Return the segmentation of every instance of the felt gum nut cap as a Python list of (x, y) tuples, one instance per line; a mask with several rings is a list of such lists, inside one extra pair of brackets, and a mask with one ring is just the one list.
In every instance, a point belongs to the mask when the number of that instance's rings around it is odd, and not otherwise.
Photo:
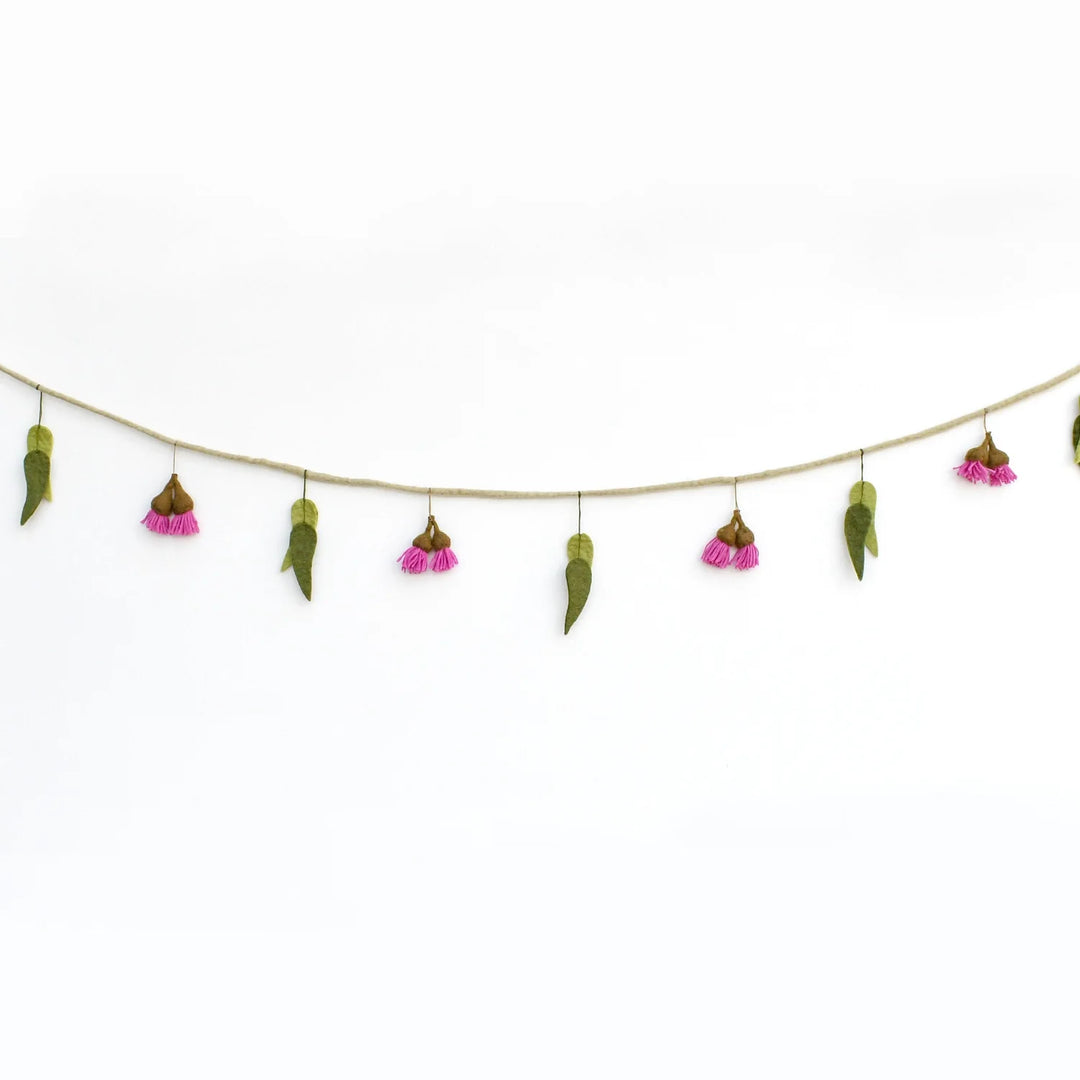
[(166, 518), (172, 512), (173, 506), (173, 485), (176, 478), (174, 475), (163, 489), (151, 502), (151, 508), (158, 514)]
[(194, 504), (193, 500), (182, 487), (179, 482), (176, 473), (172, 475), (171, 482), (173, 490), (172, 510), (174, 514), (179, 515), (191, 512), (194, 508)]
[(965, 456), (965, 461), (970, 462), (977, 462), (985, 467), (988, 466), (992, 443), (988, 432), (982, 441), (979, 445), (968, 450)]
[(716, 539), (729, 546), (735, 546), (737, 533), (736, 519), (733, 517), (731, 522), (717, 530)]
[(986, 461), (984, 463), (992, 470), (1009, 464), (1010, 459), (1008, 454), (996, 447), (989, 432), (987, 436), (988, 444), (988, 452)]
[(735, 546), (739, 548), (743, 548), (753, 544), (755, 539), (754, 534), (745, 524), (739, 511), (735, 511), (733, 521), (737, 521), (738, 525), (735, 540)]
[(412, 546), (426, 553), (430, 553), (433, 548), (432, 540), (427, 531), (425, 531), (413, 539)]
[(437, 552), (451, 547), (451, 538), (445, 533), (439, 530), (436, 525), (434, 534), (431, 541), (431, 546), (433, 550)]

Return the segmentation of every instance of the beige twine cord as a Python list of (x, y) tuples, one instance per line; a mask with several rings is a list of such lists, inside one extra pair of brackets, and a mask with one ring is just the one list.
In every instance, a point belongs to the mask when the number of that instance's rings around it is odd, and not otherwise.
[[(605, 489), (558, 491), (531, 491), (433, 487), (401, 484), (375, 479), (347, 477), (328, 473), (306, 471), (307, 478), (315, 482), (451, 497), (499, 499), (533, 499), (589, 497), (628, 496), (712, 486), (720, 486), (759, 481), (812, 470), (931, 437), (1042, 393), (1080, 374), (1079, 364), (1045, 381), (992, 404), (917, 432), (815, 460), (735, 476), (718, 476), (638, 486)], [(303, 467), (211, 448), (173, 438), (63, 393), (43, 386), (26, 376), (0, 364), (0, 372), (50, 397), (132, 429), (161, 442), (196, 453), (302, 476), (306, 473)]]

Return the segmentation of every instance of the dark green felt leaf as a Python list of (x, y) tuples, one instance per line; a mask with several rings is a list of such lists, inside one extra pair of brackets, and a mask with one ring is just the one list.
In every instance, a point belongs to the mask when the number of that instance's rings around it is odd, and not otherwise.
[(39, 450), (43, 451), (47, 456), (51, 456), (53, 449), (54, 442), (52, 433), (48, 428), (41, 425), (34, 425), (29, 429), (27, 439), (27, 448), (28, 452)]
[(293, 526), (290, 536), (289, 551), (286, 559), (291, 558), (291, 564), (298, 583), (306, 598), (310, 601), (312, 590), (312, 569), (317, 540), (316, 530), (311, 525), (302, 522)]
[(24, 472), (26, 480), (27, 492), (20, 523), (24, 525), (37, 509), (49, 486), (50, 458), (41, 450), (33, 450), (24, 457)]
[(844, 528), (849, 553), (856, 573), (861, 582), (863, 576), (867, 535), (873, 521), (873, 514), (864, 503), (856, 503), (848, 507), (845, 515)]
[(587, 534), (579, 533), (571, 537), (567, 546), (567, 556), (569, 560), (580, 558), (592, 566), (594, 555), (594, 546), (592, 540)]
[(591, 586), (592, 571), (589, 563), (583, 558), (572, 558), (566, 568), (566, 577), (568, 597), (568, 602), (564, 625), (564, 634), (568, 634), (569, 630), (581, 613), (588, 598)]
[(1080, 454), (1080, 415), (1074, 420), (1073, 431), (1073, 441), (1074, 449)]

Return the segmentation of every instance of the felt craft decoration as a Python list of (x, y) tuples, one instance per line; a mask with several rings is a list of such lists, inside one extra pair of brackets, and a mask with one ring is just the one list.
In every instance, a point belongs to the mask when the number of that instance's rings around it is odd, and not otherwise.
[(27, 441), (28, 452), (24, 458), (24, 472), (26, 483), (26, 496), (19, 523), (24, 526), (43, 500), (52, 501), (51, 480), (51, 455), (53, 447), (53, 435), (49, 429), (39, 424), (31, 427), (28, 432)]
[(164, 535), (183, 536), (199, 534), (199, 526), (193, 512), (194, 503), (192, 499), (179, 483), (177, 474), (173, 473), (169, 481), (162, 490), (151, 502), (151, 506), (141, 523), (153, 532)]
[(1001, 486), (1014, 482), (1017, 478), (1009, 463), (1009, 455), (997, 448), (990, 432), (986, 432), (983, 442), (967, 451), (964, 462), (955, 469), (961, 478), (972, 483), (988, 483), (992, 486)]
[(282, 572), (292, 567), (297, 581), (307, 600), (311, 601), (313, 559), (317, 543), (316, 527), (318, 522), (318, 511), (313, 501), (303, 498), (293, 503), (291, 510), (291, 530), (288, 548), (281, 567)]
[(850, 504), (845, 514), (844, 531), (848, 549), (857, 577), (861, 581), (863, 577), (865, 558), (865, 551), (869, 550), (874, 557), (878, 557), (878, 547), (875, 525), (876, 501), (876, 489), (869, 482), (859, 481), (852, 488), (850, 494)]
[(564, 636), (569, 630), (581, 613), (588, 598), (591, 587), (594, 546), (590, 536), (579, 532), (570, 538), (567, 545), (568, 562), (565, 573), (567, 587), (568, 601), (564, 624)]
[(429, 515), (426, 530), (413, 539), (411, 546), (397, 558), (403, 572), (418, 574), (430, 567), (435, 572), (443, 572), (451, 569), (458, 564), (458, 559), (451, 547), (451, 538), (440, 530), (434, 517)]
[(1074, 460), (1076, 464), (1080, 465), (1080, 416), (1077, 416), (1074, 422), (1072, 434), (1072, 438), (1074, 450)]
[(718, 529), (714, 538), (709, 541), (701, 556), (701, 560), (709, 565), (722, 568), (732, 565), (741, 570), (751, 569), (759, 565), (759, 551), (755, 543), (754, 533), (745, 525), (740, 511), (736, 509), (729, 524)]

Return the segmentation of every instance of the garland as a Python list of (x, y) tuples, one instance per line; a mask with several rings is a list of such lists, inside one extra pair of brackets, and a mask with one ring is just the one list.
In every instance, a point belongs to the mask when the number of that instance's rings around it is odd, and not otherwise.
[[(429, 569), (440, 574), (459, 564), (449, 536), (440, 529), (431, 509), (432, 496), (513, 499), (578, 497), (578, 530), (567, 543), (565, 634), (583, 612), (591, 588), (594, 543), (581, 529), (581, 497), (626, 496), (696, 487), (724, 485), (733, 487), (734, 507), (730, 521), (719, 528), (701, 553), (700, 560), (711, 567), (745, 571), (758, 567), (761, 556), (752, 530), (746, 525), (738, 504), (738, 484), (807, 471), (859, 457), (861, 478), (851, 489), (842, 529), (854, 571), (861, 582), (864, 574), (866, 552), (877, 558), (878, 543), (875, 525), (877, 491), (864, 477), (864, 455), (936, 435), (982, 417), (984, 434), (982, 441), (967, 451), (955, 471), (960, 480), (999, 488), (1017, 480), (1008, 455), (997, 447), (987, 426), (988, 414), (1048, 390), (1080, 373), (1080, 365), (984, 408), (907, 435), (829, 457), (733, 477), (721, 476), (634, 487), (571, 491), (507, 491), (487, 489), (429, 488), (308, 471), (293, 465), (210, 448), (177, 440), (38, 383), (0, 364), (0, 372), (39, 391), (39, 419), (28, 431), (24, 470), (26, 493), (19, 524), (26, 525), (45, 501), (52, 501), (51, 468), (54, 434), (42, 424), (44, 399), (46, 395), (173, 445), (173, 472), (162, 490), (152, 498), (141, 523), (154, 534), (175, 537), (197, 536), (201, 530), (194, 513), (194, 500), (181, 485), (176, 470), (176, 449), (303, 475), (303, 495), (290, 507), (291, 529), (281, 572), (292, 569), (301, 593), (311, 601), (314, 557), (317, 544), (318, 509), (307, 497), (307, 480), (428, 494), (428, 524), (397, 559), (402, 571), (413, 576)], [(1071, 430), (1074, 461), (1080, 465), (1080, 419), (1078, 415)]]

